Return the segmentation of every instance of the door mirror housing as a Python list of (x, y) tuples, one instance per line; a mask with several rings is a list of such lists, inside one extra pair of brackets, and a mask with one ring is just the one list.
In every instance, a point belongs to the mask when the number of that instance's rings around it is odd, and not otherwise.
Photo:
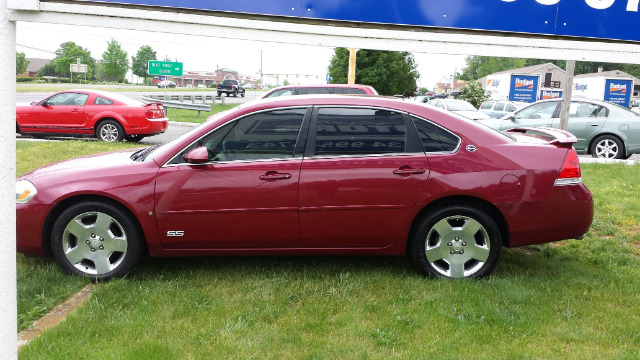
[(191, 164), (201, 164), (209, 162), (209, 157), (207, 148), (203, 146), (197, 147), (191, 150), (184, 155), (184, 160)]

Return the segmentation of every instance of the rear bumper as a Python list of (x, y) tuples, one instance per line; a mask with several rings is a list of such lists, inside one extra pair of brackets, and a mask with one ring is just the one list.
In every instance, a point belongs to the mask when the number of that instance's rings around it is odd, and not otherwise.
[(142, 135), (149, 136), (164, 133), (168, 127), (169, 121), (166, 117), (161, 119), (150, 119), (146, 122), (146, 126), (135, 128), (130, 129), (127, 131), (127, 135)]
[(591, 193), (584, 184), (577, 185), (554, 186), (550, 196), (542, 202), (526, 202), (503, 204), (497, 205), (505, 216), (510, 230), (510, 236), (509, 247), (514, 247), (544, 243), (569, 239), (575, 239), (583, 237), (588, 231), (593, 220), (593, 198)]

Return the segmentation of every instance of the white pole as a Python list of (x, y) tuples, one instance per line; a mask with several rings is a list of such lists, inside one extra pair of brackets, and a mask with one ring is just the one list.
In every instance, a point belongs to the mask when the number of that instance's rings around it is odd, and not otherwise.
[(3, 235), (0, 245), (0, 308), (0, 353), (4, 359), (17, 359), (17, 309), (16, 266), (16, 225), (15, 198), (13, 193), (16, 173), (15, 163), (16, 159), (16, 140), (14, 131), (15, 121), (16, 88), (15, 75), (16, 23), (9, 20), (7, 0), (0, 0), (0, 48), (4, 49), (0, 54), (0, 119), (4, 119), (0, 123), (0, 153), (6, 155), (0, 157), (0, 178), (2, 185), (0, 189), (0, 231)]

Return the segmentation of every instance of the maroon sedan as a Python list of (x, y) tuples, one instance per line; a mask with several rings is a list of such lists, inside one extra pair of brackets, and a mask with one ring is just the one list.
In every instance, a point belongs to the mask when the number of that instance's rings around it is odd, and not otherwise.
[(138, 101), (117, 94), (94, 90), (70, 90), (57, 93), (38, 102), (26, 105), (17, 105), (16, 110), (16, 132), (27, 135), (48, 136), (94, 136), (101, 140), (109, 142), (118, 141), (125, 139), (129, 141), (140, 141), (143, 137), (163, 133), (167, 128), (168, 122), (161, 103), (144, 104)]
[(30, 255), (52, 255), (65, 271), (103, 281), (128, 273), (145, 252), (153, 256), (316, 254), (367, 254), (408, 255), (420, 272), (431, 276), (453, 278), (476, 278), (489, 275), (496, 265), (502, 246), (513, 247), (582, 237), (589, 229), (593, 215), (592, 195), (582, 182), (578, 157), (571, 145), (577, 140), (569, 133), (554, 129), (516, 129), (504, 134), (455, 115), (402, 100), (376, 97), (293, 97), (258, 100), (213, 117), (206, 123), (163, 146), (109, 153), (52, 164), (21, 176), (16, 183), (18, 251)]

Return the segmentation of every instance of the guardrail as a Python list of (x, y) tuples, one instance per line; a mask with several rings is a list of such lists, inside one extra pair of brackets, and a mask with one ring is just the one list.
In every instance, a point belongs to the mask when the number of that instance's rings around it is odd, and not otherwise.
[(215, 95), (199, 94), (186, 95), (174, 94), (167, 94), (166, 96), (163, 94), (154, 94), (152, 95), (145, 95), (144, 97), (152, 99), (156, 99), (160, 101), (170, 101), (189, 102), (194, 103), (199, 102), (204, 104), (210, 101), (211, 103), (215, 104), (216, 100), (220, 99), (224, 105), (224, 97), (216, 97)]
[[(194, 103), (195, 100), (192, 100), (192, 103), (189, 103), (178, 100), (178, 101), (167, 100), (163, 99), (159, 99), (159, 97), (165, 97), (161, 95), (156, 97), (144, 96), (142, 97), (142, 101), (146, 103), (151, 103), (158, 102), (162, 103), (164, 107), (169, 108), (176, 108), (197, 111), (198, 113), (198, 118), (200, 118), (200, 112), (204, 111), (211, 112), (211, 105), (203, 103), (199, 104)], [(180, 95), (175, 97), (182, 98), (186, 96)], [(203, 95), (197, 95), (194, 97), (201, 96), (205, 96)], [(174, 96), (166, 96), (171, 98)]]

